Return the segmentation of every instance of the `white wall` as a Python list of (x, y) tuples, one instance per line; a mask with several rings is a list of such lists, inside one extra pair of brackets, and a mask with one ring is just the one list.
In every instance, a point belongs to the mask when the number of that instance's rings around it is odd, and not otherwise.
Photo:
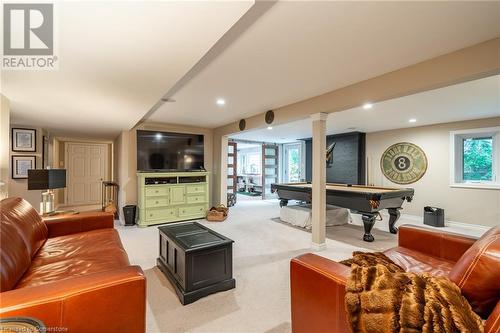
[[(488, 226), (494, 226), (500, 224), (500, 190), (495, 190), (455, 188), (450, 187), (450, 131), (458, 130), (500, 126), (500, 117), (493, 118), (403, 129), (370, 133), (366, 134), (366, 152), (369, 163), (368, 171), (369, 175), (368, 181), (376, 185), (390, 187), (412, 187), (415, 191), (414, 200), (410, 203), (405, 203), (401, 213), (422, 216), (423, 207), (428, 205), (444, 208), (446, 219), (450, 221)], [(427, 156), (428, 162), (428, 168), (426, 174), (416, 183), (405, 186), (394, 184), (383, 176), (380, 167), (380, 158), (384, 151), (391, 145), (400, 142), (411, 142), (421, 147)]]
[[(238, 148), (237, 149), (238, 159), (240, 159), (240, 157), (244, 155), (255, 154), (259, 155), (259, 168), (261, 169), (262, 157), (262, 146), (254, 146), (256, 147)], [(241, 165), (240, 161), (238, 161), (238, 166), (237, 164), (238, 169), (242, 169), (237, 172), (239, 174), (237, 175), (243, 174), (242, 170), (244, 167), (244, 165)], [(244, 173), (250, 173), (250, 170), (247, 168)], [(262, 173), (262, 170), (259, 172)]]
[(136, 200), (129, 202), (131, 200), (128, 196), (132, 195), (133, 189), (131, 189), (129, 183), (131, 179), (133, 179), (134, 175), (128, 173), (132, 173), (129, 166), (130, 162), (128, 145), (132, 144), (130, 141), (130, 131), (122, 131), (120, 135), (115, 139), (114, 143), (115, 157), (117, 166), (115, 175), (117, 183), (119, 184), (118, 203), (119, 216), (123, 221), (123, 214), (122, 207), (129, 203), (134, 203)]
[(38, 169), (42, 168), (42, 156), (43, 136), (45, 132), (42, 128), (34, 126), (12, 124), (9, 128), (21, 128), (36, 129), (36, 152), (12, 152), (12, 141), (10, 145), (9, 168), (9, 197), (21, 197), (29, 202), (35, 209), (40, 210), (41, 196), (42, 190), (32, 190), (28, 191), (27, 186), (27, 179), (11, 179), (11, 157), (21, 155), (36, 155), (36, 168)]
[(9, 144), (10, 140), (10, 102), (4, 95), (0, 94), (0, 200), (4, 198), (8, 197), (8, 186), (10, 177), (9, 172), (10, 168), (9, 153), (10, 148)]

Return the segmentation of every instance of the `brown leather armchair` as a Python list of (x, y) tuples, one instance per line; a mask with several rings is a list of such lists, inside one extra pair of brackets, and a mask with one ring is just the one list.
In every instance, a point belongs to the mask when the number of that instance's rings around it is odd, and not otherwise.
[(0, 318), (25, 316), (41, 320), (47, 328), (61, 328), (73, 332), (145, 332), (145, 309), (146, 289), (145, 278), (140, 266), (131, 266), (117, 232), (113, 227), (113, 215), (106, 213), (82, 213), (71, 217), (55, 218), (43, 220), (27, 202), (20, 198), (10, 198), (1, 201), (0, 218)]
[[(460, 287), (463, 295), (467, 298), (475, 312), (485, 319), (485, 333), (500, 333), (500, 282), (500, 226), (491, 229), (478, 240), (463, 236), (441, 232), (419, 227), (406, 225), (399, 228), (399, 245), (384, 252), (392, 260), (410, 272), (427, 272), (441, 276), (447, 276)], [(336, 332), (350, 332), (344, 306), (345, 285), (350, 273), (350, 268), (326, 258), (311, 254), (306, 254), (291, 260), (291, 312), (293, 333)]]

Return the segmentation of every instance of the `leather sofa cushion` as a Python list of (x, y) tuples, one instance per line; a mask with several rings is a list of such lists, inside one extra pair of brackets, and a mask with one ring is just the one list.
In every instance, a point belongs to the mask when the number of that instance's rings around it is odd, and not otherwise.
[(500, 226), (491, 229), (470, 247), (457, 262), (449, 275), (450, 279), (460, 287), (463, 295), (467, 298), (475, 312), (479, 314), (482, 318), (487, 318), (497, 303), (500, 293), (500, 286), (498, 273), (500, 270)]
[(408, 272), (419, 273), (430, 273), (437, 276), (447, 276), (452, 269), (454, 264), (452, 261), (430, 256), (420, 252), (403, 247), (394, 247), (384, 252), (389, 258), (402, 267)]
[(21, 198), (14, 197), (2, 200), (1, 204), (0, 215), (1, 220), (7, 220), (12, 222), (17, 228), (19, 233), (26, 245), (29, 255), (33, 258), (39, 249), (44, 243), (48, 236), (48, 231), (47, 227), (36, 210), (25, 200)]
[(15, 286), (24, 273), (30, 266), (31, 259), (25, 244), (18, 230), (12, 221), (8, 219), (3, 219), (3, 215), (0, 215), (0, 242), (1, 246), (0, 257), (0, 291), (2, 292), (10, 290)]
[(129, 261), (126, 253), (122, 245), (117, 231), (113, 229), (100, 229), (91, 231), (52, 238), (49, 238), (33, 260), (32, 265), (15, 288), (20, 288), (40, 285), (72, 277), (111, 270), (129, 265)]

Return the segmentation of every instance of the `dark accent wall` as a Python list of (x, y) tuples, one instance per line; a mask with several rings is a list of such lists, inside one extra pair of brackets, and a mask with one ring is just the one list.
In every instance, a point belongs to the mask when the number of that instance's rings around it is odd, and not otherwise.
[[(326, 136), (327, 144), (327, 148), (331, 143), (336, 142), (336, 145), (333, 151), (333, 163), (331, 167), (326, 169), (326, 178), (327, 182), (336, 183), (344, 183), (360, 185), (365, 185), (365, 133), (357, 132), (339, 134)], [(305, 141), (306, 169), (306, 179), (308, 182), (312, 181), (312, 138), (302, 139)], [(323, 163), (326, 163), (326, 151), (324, 157)]]

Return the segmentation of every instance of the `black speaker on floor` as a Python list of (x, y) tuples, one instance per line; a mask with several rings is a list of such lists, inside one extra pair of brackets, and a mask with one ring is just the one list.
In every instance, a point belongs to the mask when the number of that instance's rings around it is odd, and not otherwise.
[(424, 224), (435, 227), (443, 227), (445, 226), (444, 221), (444, 209), (435, 207), (425, 206), (424, 209)]

